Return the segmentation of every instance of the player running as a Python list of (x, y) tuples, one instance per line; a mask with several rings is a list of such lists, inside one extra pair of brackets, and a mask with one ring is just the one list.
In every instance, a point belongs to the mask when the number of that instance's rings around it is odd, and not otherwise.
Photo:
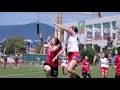
[(88, 78), (91, 78), (90, 68), (89, 65), (88, 56), (85, 56), (85, 58), (82, 62), (81, 64), (82, 68), (82, 75), (85, 79), (88, 75)]
[(8, 68), (7, 67), (7, 55), (4, 55), (4, 69)]

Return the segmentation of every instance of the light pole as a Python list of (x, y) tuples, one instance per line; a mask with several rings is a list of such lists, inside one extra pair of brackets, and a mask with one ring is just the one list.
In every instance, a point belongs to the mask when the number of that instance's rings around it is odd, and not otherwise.
[[(57, 37), (62, 43), (62, 37), (63, 33), (60, 29), (59, 31), (57, 26), (55, 32), (55, 37)], [(58, 13), (57, 20), (57, 24), (63, 25), (62, 24), (62, 12), (58, 12), (57, 15)]]
[(37, 14), (37, 33), (38, 35), (40, 31), (39, 30), (39, 11)]

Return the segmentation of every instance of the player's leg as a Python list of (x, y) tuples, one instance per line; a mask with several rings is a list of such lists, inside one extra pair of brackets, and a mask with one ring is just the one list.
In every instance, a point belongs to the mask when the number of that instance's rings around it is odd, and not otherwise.
[[(68, 72), (68, 76), (71, 78), (76, 78), (74, 75)], [(74, 68), (73, 68), (74, 70), (76, 69)], [(66, 69), (67, 71), (67, 68)]]
[(18, 69), (16, 67), (16, 60), (14, 63), (14, 69)]
[(65, 68), (65, 75), (67, 75), (67, 69), (68, 65), (66, 65)]
[(120, 78), (120, 76), (116, 75), (115, 74), (115, 78)]
[(51, 78), (58, 78), (58, 67), (51, 67), (51, 74), (50, 72)]
[(67, 69), (67, 71), (77, 78), (80, 78), (75, 70), (76, 65), (77, 67), (78, 62), (75, 60), (71, 60), (69, 63), (69, 65)]
[(87, 73), (88, 78), (91, 78), (91, 74), (92, 73), (88, 72)]
[(86, 72), (84, 73), (82, 73), (83, 78), (86, 78)]
[(105, 74), (104, 78), (107, 78), (108, 74), (108, 68), (105, 69)]
[(4, 61), (4, 69), (8, 68), (7, 67), (7, 63), (8, 62)]
[(62, 70), (63, 76), (65, 71), (64, 68), (66, 67), (62, 66)]
[(105, 72), (103, 71), (102, 70), (101, 75), (102, 73), (101, 78), (103, 78), (105, 77)]
[(46, 78), (50, 78), (51, 68), (49, 65), (44, 65), (44, 67), (43, 68), (46, 75)]
[(18, 69), (18, 61), (16, 61), (16, 69)]
[(101, 67), (101, 78), (104, 78), (105, 74), (105, 72), (104, 67)]

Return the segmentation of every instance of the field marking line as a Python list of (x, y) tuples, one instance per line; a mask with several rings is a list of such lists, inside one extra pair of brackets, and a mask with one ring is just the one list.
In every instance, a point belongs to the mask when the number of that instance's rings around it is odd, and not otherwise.
[(45, 71), (38, 71), (40, 72), (35, 72), (27, 73), (15, 74), (3, 75), (0, 76), (1, 77), (13, 76), (22, 75), (35, 73), (41, 73), (42, 72), (43, 73)]

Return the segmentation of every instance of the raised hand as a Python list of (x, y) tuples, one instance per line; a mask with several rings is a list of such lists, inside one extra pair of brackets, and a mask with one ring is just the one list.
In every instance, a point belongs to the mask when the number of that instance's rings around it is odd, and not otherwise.
[(52, 18), (52, 22), (51, 23), (55, 24), (55, 22), (54, 18)]
[(42, 32), (41, 34), (40, 32), (40, 38), (44, 37), (43, 36)]
[(47, 41), (50, 41), (51, 37), (52, 36), (48, 36), (47, 39)]

